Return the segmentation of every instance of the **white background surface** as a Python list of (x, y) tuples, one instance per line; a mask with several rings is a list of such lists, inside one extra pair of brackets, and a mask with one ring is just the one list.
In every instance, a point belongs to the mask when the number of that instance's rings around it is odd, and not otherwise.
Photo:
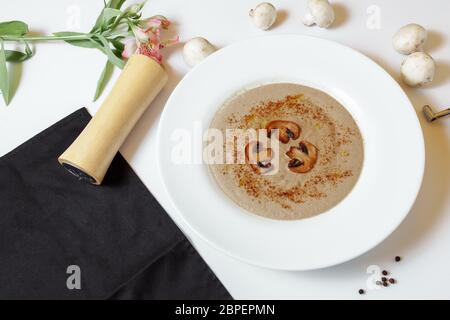
[[(271, 1), (280, 10), (279, 19), (274, 28), (266, 32), (271, 34), (282, 33), (307, 34), (334, 40), (356, 49), (372, 58), (397, 79), (399, 67), (403, 57), (391, 48), (391, 38), (397, 29), (406, 23), (415, 22), (424, 25), (430, 32), (426, 50), (436, 59), (438, 67), (435, 81), (430, 87), (419, 89), (405, 88), (419, 115), (424, 133), (426, 148), (426, 168), (422, 189), (412, 211), (397, 231), (378, 247), (361, 257), (341, 265), (326, 269), (306, 272), (283, 272), (251, 266), (219, 253), (194, 235), (181, 221), (179, 215), (168, 203), (156, 165), (156, 132), (159, 116), (166, 100), (177, 83), (189, 69), (181, 58), (181, 45), (165, 52), (170, 76), (169, 84), (152, 104), (126, 142), (121, 151), (144, 182), (186, 234), (235, 299), (353, 299), (450, 298), (450, 145), (450, 117), (429, 125), (420, 112), (423, 103), (440, 108), (450, 105), (450, 23), (448, 17), (450, 2), (445, 0), (431, 0), (426, 2), (418, 0), (368, 0), (334, 1), (337, 18), (333, 29), (305, 28), (300, 22), (305, 10), (306, 0)], [(5, 154), (63, 117), (84, 105), (94, 114), (106, 94), (95, 103), (91, 103), (97, 80), (106, 58), (98, 51), (74, 47), (61, 43), (38, 43), (35, 57), (21, 65), (11, 65), (11, 72), (20, 82), (11, 104), (7, 107), (0, 101), (0, 155)], [(220, 48), (241, 39), (264, 34), (250, 23), (247, 13), (259, 1), (243, 0), (150, 0), (144, 10), (145, 15), (162, 14), (174, 21), (174, 33), (179, 33), (183, 41), (196, 36), (204, 36)], [(46, 33), (65, 30), (89, 31), (102, 6), (102, 1), (82, 0), (38, 1), (14, 0), (0, 0), (0, 21), (17, 19), (26, 21), (33, 32)], [(391, 271), (399, 284), (386, 289), (371, 290), (364, 296), (358, 296), (357, 290), (364, 287), (369, 276), (365, 271), (372, 264)], [(374, 29), (373, 17), (379, 10), (380, 26)], [(394, 263), (392, 258), (399, 254), (405, 259), (400, 263)]]

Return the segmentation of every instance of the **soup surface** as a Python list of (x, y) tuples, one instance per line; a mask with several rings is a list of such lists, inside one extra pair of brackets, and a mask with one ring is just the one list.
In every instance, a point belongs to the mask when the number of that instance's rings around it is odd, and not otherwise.
[(223, 157), (219, 157), (222, 161), (209, 161), (209, 168), (218, 184), (225, 194), (238, 205), (255, 214), (274, 219), (287, 220), (301, 219), (320, 214), (335, 206), (349, 194), (357, 181), (363, 164), (364, 153), (362, 136), (352, 116), (340, 103), (326, 93), (309, 87), (288, 83), (276, 83), (262, 86), (239, 93), (224, 103), (216, 113), (210, 125), (210, 129), (219, 129), (223, 134)]

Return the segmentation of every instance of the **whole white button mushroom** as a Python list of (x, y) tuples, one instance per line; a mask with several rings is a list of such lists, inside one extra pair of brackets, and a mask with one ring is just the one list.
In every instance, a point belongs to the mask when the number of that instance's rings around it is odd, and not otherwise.
[(303, 19), (303, 23), (307, 26), (317, 25), (322, 28), (328, 28), (334, 21), (335, 16), (333, 7), (331, 5), (327, 0), (309, 0), (307, 6), (308, 11)]
[(416, 52), (409, 55), (403, 62), (401, 66), (401, 75), (403, 82), (412, 87), (421, 86), (430, 82), (433, 81), (435, 73), (435, 62), (431, 56), (426, 53), (422, 52)]
[(392, 42), (393, 46), (395, 50), (402, 54), (408, 55), (414, 52), (421, 51), (424, 44), (427, 38), (427, 32), (425, 28), (420, 25), (412, 23), (405, 26), (399, 29), (393, 37)]
[(191, 67), (195, 66), (197, 64), (205, 58), (217, 50), (209, 41), (201, 37), (196, 37), (186, 42), (183, 48), (183, 56), (186, 63)]
[(275, 7), (269, 3), (265, 2), (259, 4), (253, 9), (250, 10), (249, 15), (252, 19), (254, 24), (259, 28), (263, 30), (267, 30), (273, 25), (276, 20), (277, 16), (277, 12)]

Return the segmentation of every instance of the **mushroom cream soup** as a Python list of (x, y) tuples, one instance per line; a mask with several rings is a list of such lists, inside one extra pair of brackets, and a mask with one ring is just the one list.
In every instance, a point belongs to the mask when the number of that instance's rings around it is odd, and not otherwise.
[(362, 167), (364, 155), (362, 136), (350, 113), (338, 102), (326, 93), (312, 88), (290, 83), (279, 83), (261, 86), (236, 95), (226, 102), (216, 113), (209, 129), (219, 129), (224, 137), (232, 133), (232, 139), (223, 138), (223, 162), (210, 163), (209, 168), (218, 184), (225, 194), (241, 207), (253, 213), (269, 218), (286, 220), (310, 217), (324, 212), (333, 207), (348, 195), (358, 179)]

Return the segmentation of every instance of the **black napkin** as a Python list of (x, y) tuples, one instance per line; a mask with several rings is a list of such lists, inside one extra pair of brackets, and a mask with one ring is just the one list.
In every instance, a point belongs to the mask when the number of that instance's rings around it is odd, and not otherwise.
[[(0, 159), (0, 298), (9, 299), (230, 299), (231, 297), (203, 260), (143, 184), (120, 154), (115, 157), (102, 186), (95, 186), (79, 181), (59, 165), (57, 158), (74, 140), (91, 118), (87, 110), (83, 108), (75, 112), (34, 137)], [(72, 288), (80, 278), (81, 289)]]

